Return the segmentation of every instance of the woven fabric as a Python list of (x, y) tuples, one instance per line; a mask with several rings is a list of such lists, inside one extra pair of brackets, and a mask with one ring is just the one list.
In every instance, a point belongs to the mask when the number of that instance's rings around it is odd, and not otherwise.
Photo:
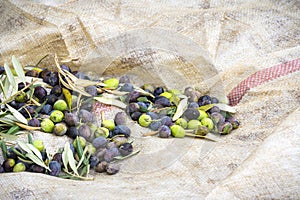
[(300, 70), (300, 64), (299, 59), (296, 59), (291, 61), (268, 68), (260, 70), (250, 76), (246, 79), (241, 82), (229, 93), (227, 97), (228, 97), (230, 105), (234, 106), (238, 104), (246, 93), (248, 91), (252, 88), (285, 75), (289, 74), (296, 71)]

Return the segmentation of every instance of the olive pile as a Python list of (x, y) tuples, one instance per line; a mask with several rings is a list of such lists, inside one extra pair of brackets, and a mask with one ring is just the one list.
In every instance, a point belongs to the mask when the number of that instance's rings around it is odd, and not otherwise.
[[(120, 156), (124, 157), (130, 155), (133, 151), (132, 144), (127, 141), (124, 137), (119, 136), (112, 139), (109, 139), (101, 136), (94, 139), (92, 143), (88, 143), (83, 137), (77, 137), (74, 142), (70, 144), (70, 148), (75, 159), (78, 163), (80, 160), (80, 149), (87, 147), (87, 154), (92, 155), (88, 157), (89, 167), (94, 168), (96, 172), (105, 172), (108, 174), (113, 175), (119, 171), (119, 165), (112, 163), (115, 157)], [(52, 176), (63, 176), (64, 167), (62, 149), (58, 152), (51, 156), (48, 155), (42, 140), (35, 140), (32, 144), (40, 153), (42, 160), (48, 168), (48, 170), (44, 167), (33, 162), (26, 157), (26, 151), (17, 145), (13, 147), (7, 149), (4, 162), (0, 166), (0, 173), (9, 172), (20, 172), (24, 171), (48, 174)], [(81, 145), (79, 149), (78, 144)], [(79, 143), (76, 143), (78, 139)]]
[[(127, 117), (125, 112), (121, 112), (117, 113), (114, 119), (103, 119), (101, 125), (98, 124), (93, 115), (93, 97), (98, 95), (98, 88), (95, 86), (89, 86), (85, 87), (85, 91), (92, 96), (83, 98), (79, 108), (75, 99), (78, 95), (76, 92), (69, 90), (62, 85), (58, 76), (58, 72), (53, 72), (46, 69), (42, 70), (34, 67), (33, 69), (26, 72), (26, 76), (41, 78), (51, 88), (50, 90), (40, 85), (34, 85), (33, 91), (26, 90), (18, 95), (9, 105), (19, 111), (28, 121), (28, 126), (33, 127), (39, 127), (43, 132), (52, 133), (58, 136), (66, 135), (75, 140), (72, 148), (75, 159), (76, 157), (75, 143), (76, 138), (81, 141), (82, 147), (88, 146), (88, 155), (90, 167), (95, 168), (97, 172), (106, 172), (109, 174), (114, 174), (118, 172), (118, 165), (114, 165), (110, 163), (117, 157), (126, 157), (133, 152), (133, 147), (131, 143), (128, 139), (132, 131), (126, 125), (126, 121)], [(30, 171), (35, 172), (29, 164), (16, 159), (15, 153), (22, 155), (23, 151), (16, 147), (13, 152), (9, 151), (8, 157), (1, 166), (5, 172), (16, 171)], [(53, 158), (47, 158), (49, 167), (52, 171), (49, 175), (59, 175), (62, 168), (62, 161), (56, 159), (61, 158), (61, 153), (56, 153)], [(115, 89), (119, 83), (118, 79), (112, 78), (104, 81), (106, 89)], [(88, 79), (82, 72), (73, 72), (76, 77)], [(16, 163), (22, 163), (22, 170), (12, 170)], [(25, 86), (23, 82), (18, 84), (18, 91), (22, 90)], [(72, 71), (66, 65), (62, 65), (61, 68), (70, 72)], [(40, 172), (46, 172), (38, 167), (34, 164), (33, 168)], [(70, 97), (72, 98), (73, 102), (70, 108), (67, 102)], [(34, 99), (40, 106), (34, 104), (29, 99)], [(63, 93), (66, 89), (71, 96), (67, 96)], [(46, 155), (44, 151), (41, 151), (42, 155)], [(77, 156), (77, 162), (79, 161), (78, 154)]]
[[(239, 122), (232, 114), (225, 109), (216, 97), (201, 94), (191, 87), (187, 87), (183, 92), (175, 89), (169, 90), (163, 87), (147, 84), (137, 87), (132, 84), (127, 76), (123, 76), (119, 79), (113, 78), (103, 80), (103, 84), (86, 86), (84, 90), (92, 97), (84, 97), (63, 84), (66, 79), (59, 76), (60, 70), (70, 73), (79, 79), (90, 79), (81, 72), (73, 71), (65, 65), (61, 65), (57, 72), (46, 69), (33, 68), (26, 72), (26, 76), (41, 78), (51, 90), (39, 84), (21, 92), (9, 105), (17, 110), (27, 119), (29, 127), (39, 127), (42, 131), (60, 136), (66, 135), (75, 140), (69, 147), (76, 163), (83, 163), (84, 165), (76, 167), (86, 174), (90, 168), (94, 168), (96, 172), (106, 172), (113, 175), (119, 171), (119, 167), (113, 162), (134, 155), (132, 142), (130, 140), (131, 131), (126, 122), (128, 116), (142, 126), (152, 130), (151, 135), (157, 134), (162, 138), (174, 137), (181, 138), (187, 136), (204, 137), (210, 132), (224, 134), (228, 134), (239, 126)], [(52, 156), (47, 154), (41, 141), (35, 141), (32, 145), (40, 151), (43, 159), (42, 164), (38, 165), (26, 158), (24, 150), (18, 146), (13, 147), (8, 149), (5, 161), (0, 166), (0, 172), (23, 171), (46, 173), (56, 176), (62, 176), (63, 172), (73, 167), (63, 162), (63, 152), (66, 152), (66, 146), (58, 152)], [(116, 95), (113, 99), (121, 102), (125, 111), (118, 112), (113, 119), (103, 119), (100, 126), (93, 115), (93, 108), (95, 100), (106, 92)], [(27, 85), (22, 82), (17, 85), (20, 92)], [(47, 164), (46, 168), (40, 165)]]
[[(200, 95), (197, 91), (190, 87), (187, 87), (183, 93), (177, 90), (167, 90), (162, 87), (154, 87), (148, 84), (143, 85), (141, 88), (149, 94), (144, 95), (143, 93), (134, 90), (132, 85), (128, 82), (122, 86), (120, 90), (129, 92), (126, 98), (127, 105), (126, 112), (131, 118), (133, 120), (138, 122), (140, 126), (149, 128), (161, 137), (166, 138), (170, 136), (179, 137), (184, 137), (188, 133), (192, 132), (198, 135), (204, 136), (209, 132), (217, 132), (223, 134), (228, 134), (234, 129), (238, 128), (240, 122), (229, 113), (221, 110), (218, 106), (219, 101), (216, 97), (212, 97), (208, 95)], [(179, 101), (179, 97), (184, 97), (188, 99), (185, 109), (180, 118), (173, 120), (173, 117), (177, 109), (176, 101)]]

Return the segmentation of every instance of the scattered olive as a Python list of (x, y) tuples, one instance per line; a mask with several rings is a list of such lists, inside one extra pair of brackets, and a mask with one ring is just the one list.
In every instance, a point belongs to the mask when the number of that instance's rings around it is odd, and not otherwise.
[(53, 131), (54, 134), (58, 136), (62, 136), (66, 134), (67, 130), (67, 127), (65, 123), (61, 122), (56, 124), (55, 125)]
[(133, 151), (133, 147), (131, 143), (126, 143), (122, 144), (119, 148), (119, 151), (121, 155), (122, 156), (126, 156), (132, 153)]
[(58, 176), (61, 172), (61, 164), (57, 161), (52, 161), (49, 163), (49, 167), (51, 171), (50, 173), (49, 171), (49, 175), (54, 176)]
[(91, 95), (92, 96), (97, 96), (98, 92), (97, 87), (95, 86), (87, 86), (85, 89), (85, 91)]
[(123, 112), (118, 112), (115, 116), (114, 120), (116, 125), (125, 125), (127, 120), (127, 116), (125, 112), (121, 111)]
[(40, 122), (37, 118), (33, 118), (28, 121), (28, 125), (34, 127), (40, 127)]
[(171, 135), (171, 131), (169, 127), (165, 125), (163, 125), (158, 129), (159, 137), (163, 138), (167, 138)]
[(85, 123), (89, 122), (93, 122), (94, 118), (92, 114), (92, 113), (87, 110), (83, 109), (82, 108), (79, 112), (79, 115), (78, 115), (82, 122)]

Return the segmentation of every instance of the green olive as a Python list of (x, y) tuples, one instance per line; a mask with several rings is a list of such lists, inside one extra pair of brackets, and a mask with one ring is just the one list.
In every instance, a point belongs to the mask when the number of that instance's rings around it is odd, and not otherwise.
[(169, 128), (171, 129), (171, 133), (174, 137), (179, 138), (183, 138), (185, 135), (185, 130), (179, 125), (173, 125)]

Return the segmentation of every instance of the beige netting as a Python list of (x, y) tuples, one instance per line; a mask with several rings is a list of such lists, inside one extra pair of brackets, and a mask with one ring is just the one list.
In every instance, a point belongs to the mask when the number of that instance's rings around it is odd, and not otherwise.
[[(0, 2), (1, 29), (0, 42), (0, 63), (9, 62), (12, 55), (18, 56), (23, 64), (34, 64), (47, 53), (51, 55), (40, 65), (50, 68), (54, 66), (53, 57), (55, 53), (62, 57), (80, 58), (70, 64), (72, 68), (90, 72), (95, 76), (117, 76), (128, 74), (134, 83), (139, 84), (144, 82), (160, 84), (181, 89), (187, 86), (193, 86), (224, 99), (227, 94), (242, 81), (255, 72), (300, 57), (300, 6), (299, 1), (271, 0), (264, 1), (252, 0), (152, 1), (151, 0), (135, 1), (89, 1), (37, 0), (31, 1), (5, 0)], [(300, 195), (300, 137), (299, 132), (300, 72), (297, 71), (250, 89), (236, 107), (238, 112), (236, 116), (242, 122), (241, 127), (228, 136), (220, 137), (217, 143), (187, 138), (183, 140), (177, 139), (163, 140), (156, 137), (140, 137), (146, 130), (131, 122), (136, 147), (141, 149), (140, 154), (123, 162), (120, 173), (113, 176), (94, 174), (95, 180), (90, 182), (66, 180), (33, 173), (8, 173), (0, 175), (1, 199), (94, 199), (107, 198), (120, 199), (124, 198), (139, 199), (175, 198), (240, 199), (299, 199)], [(63, 144), (65, 138), (53, 137), (49, 134), (34, 133), (35, 137), (44, 138), (50, 147), (59, 140)]]

